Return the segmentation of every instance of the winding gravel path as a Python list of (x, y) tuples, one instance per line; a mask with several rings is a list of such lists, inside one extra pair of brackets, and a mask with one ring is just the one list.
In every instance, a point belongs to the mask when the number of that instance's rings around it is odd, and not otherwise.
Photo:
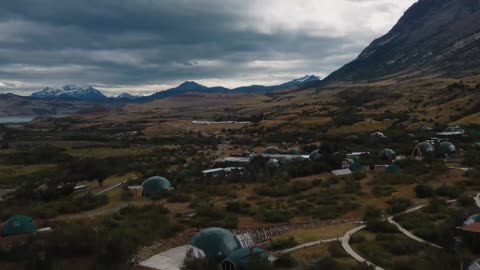
[(347, 232), (342, 238), (342, 246), (345, 251), (353, 258), (359, 262), (365, 264), (369, 266), (373, 266), (376, 270), (384, 270), (384, 269), (368, 261), (362, 257), (353, 250), (349, 244), (349, 241), (352, 235), (366, 228), (367, 227), (366, 225), (362, 225), (362, 226), (357, 227)]
[(289, 249), (286, 249), (279, 252), (281, 253), (290, 253), (299, 250), (315, 246), (333, 242), (342, 240), (340, 239), (342, 238), (331, 238), (333, 239), (320, 240), (303, 244)]

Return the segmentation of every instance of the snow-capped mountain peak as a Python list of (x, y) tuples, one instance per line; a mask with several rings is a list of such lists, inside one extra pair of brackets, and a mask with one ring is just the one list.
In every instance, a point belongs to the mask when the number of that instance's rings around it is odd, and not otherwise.
[(35, 98), (44, 99), (50, 99), (55, 98), (59, 99), (64, 98), (70, 98), (82, 100), (97, 101), (105, 100), (108, 98), (98, 90), (90, 86), (83, 88), (73, 85), (66, 85), (61, 88), (62, 89), (47, 87), (40, 91), (33, 93), (31, 96)]

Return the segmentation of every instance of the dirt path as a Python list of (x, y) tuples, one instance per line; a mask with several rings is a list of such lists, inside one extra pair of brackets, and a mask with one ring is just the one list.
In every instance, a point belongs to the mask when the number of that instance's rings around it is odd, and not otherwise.
[(365, 264), (369, 266), (373, 266), (375, 270), (385, 270), (382, 268), (377, 266), (371, 262), (368, 261), (362, 257), (357, 253), (353, 250), (349, 244), (349, 239), (350, 241), (351, 236), (367, 227), (366, 225), (362, 225), (362, 226), (357, 227), (349, 231), (343, 236), (341, 240), (343, 249), (353, 258), (359, 262), (363, 264)]

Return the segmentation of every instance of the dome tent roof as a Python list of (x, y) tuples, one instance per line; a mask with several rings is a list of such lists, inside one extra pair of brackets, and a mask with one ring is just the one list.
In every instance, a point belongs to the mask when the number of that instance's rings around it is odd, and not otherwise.
[(320, 151), (321, 150), (316, 150), (312, 152), (311, 153), (309, 158), (312, 160), (313, 160), (317, 161), (322, 159), (323, 157), (323, 156)]
[(380, 156), (383, 159), (388, 160), (386, 159), (390, 160), (394, 160), (396, 159), (396, 155), (395, 151), (394, 151), (391, 149), (385, 149), (381, 151)]
[(268, 261), (268, 256), (267, 252), (262, 249), (258, 248), (241, 248), (234, 251), (226, 258), (222, 264), (223, 265), (227, 263), (231, 263), (235, 265), (235, 269), (248, 269), (245, 267), (248, 267), (250, 261), (253, 257), (254, 256), (258, 256), (258, 259), (260, 259), (264, 261)]
[(360, 140), (359, 136), (355, 135), (351, 135), (347, 137), (346, 138), (347, 141), (355, 142)]
[(457, 149), (456, 150), (456, 146), (450, 142), (441, 142), (439, 146), (439, 150), (442, 155), (447, 155), (455, 153)]
[(266, 148), (264, 152), (266, 154), (280, 154), (281, 152), (281, 151), (278, 147), (272, 146), (270, 146)]
[(242, 247), (239, 241), (233, 233), (227, 230), (220, 228), (208, 228), (198, 233), (193, 237), (191, 245), (203, 251), (207, 257), (215, 258), (218, 263), (220, 263), (230, 255), (234, 251)]
[(427, 142), (422, 142), (417, 145), (417, 146), (419, 150), (422, 154), (423, 155), (430, 154), (428, 153), (433, 153), (435, 150), (435, 148), (431, 143)]
[(173, 189), (171, 182), (167, 179), (163, 177), (158, 176), (154, 176), (147, 179), (142, 183), (143, 191), (144, 196), (149, 196), (160, 193), (165, 191), (169, 191)]
[(469, 266), (467, 270), (480, 270), (480, 259), (475, 260), (470, 266)]
[(9, 219), (4, 223), (1, 235), (4, 236), (11, 236), (16, 235), (33, 233), (37, 231), (37, 227), (34, 221), (30, 217), (19, 215), (15, 215)]

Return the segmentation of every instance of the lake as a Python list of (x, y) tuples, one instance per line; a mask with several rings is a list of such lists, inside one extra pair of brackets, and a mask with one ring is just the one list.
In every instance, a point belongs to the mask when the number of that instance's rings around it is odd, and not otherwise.
[[(12, 116), (0, 117), (0, 124), (5, 123), (28, 123), (40, 115), (28, 115), (26, 116)], [(59, 114), (55, 115), (46, 115), (44, 116), (48, 116), (56, 118), (59, 118), (65, 116), (64, 114)]]

